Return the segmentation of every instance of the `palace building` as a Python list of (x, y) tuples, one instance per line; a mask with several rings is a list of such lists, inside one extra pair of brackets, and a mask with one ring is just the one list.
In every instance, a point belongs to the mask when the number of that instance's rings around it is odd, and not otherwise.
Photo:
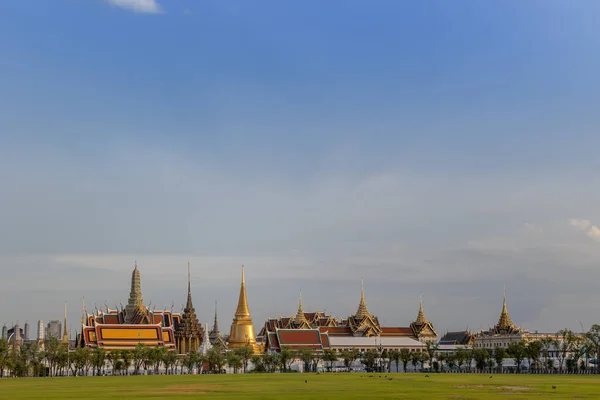
[(337, 351), (352, 348), (357, 348), (362, 351), (371, 348), (383, 348), (387, 349), (408, 348), (414, 351), (421, 351), (424, 346), (424, 342), (436, 340), (437, 334), (432, 325), (425, 316), (421, 299), (420, 305), (416, 320), (407, 327), (387, 326), (381, 326), (377, 317), (370, 313), (365, 300), (364, 285), (361, 284), (361, 297), (356, 313), (345, 319), (337, 319), (322, 312), (307, 313), (303, 311), (302, 298), (300, 294), (299, 306), (295, 317), (268, 318), (259, 334), (259, 339), (263, 342), (265, 351), (278, 351), (285, 345), (293, 348), (306, 347), (318, 350), (333, 349)]
[[(174, 352), (177, 348), (175, 334), (182, 321), (180, 314), (167, 310), (155, 310), (145, 306), (142, 298), (140, 273), (136, 262), (132, 273), (131, 288), (128, 302), (125, 307), (111, 309), (107, 306), (105, 310), (97, 310), (92, 316), (85, 311), (85, 305), (82, 306), (82, 333), (79, 339), (79, 346), (91, 348), (102, 347), (108, 351), (134, 348), (140, 343), (146, 346), (160, 346)], [(186, 344), (180, 345), (185, 349), (194, 345), (189, 336), (185, 336), (189, 333), (194, 337), (198, 328), (192, 321), (196, 314), (191, 304), (191, 297), (188, 280), (188, 307), (183, 311), (186, 316), (187, 324), (183, 328)]]

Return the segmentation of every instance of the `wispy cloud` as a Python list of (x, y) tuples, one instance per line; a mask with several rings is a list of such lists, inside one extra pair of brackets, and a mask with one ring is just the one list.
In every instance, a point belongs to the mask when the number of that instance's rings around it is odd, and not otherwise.
[(596, 226), (591, 226), (586, 232), (587, 236), (595, 240), (600, 241), (600, 228), (599, 228)]
[(591, 225), (591, 223), (589, 220), (581, 219), (571, 219), (569, 222), (571, 226), (572, 226), (580, 230), (584, 230), (588, 229)]
[(163, 11), (159, 4), (158, 4), (157, 0), (107, 0), (110, 4), (126, 9), (141, 13), (154, 13), (152, 14), (162, 13)]

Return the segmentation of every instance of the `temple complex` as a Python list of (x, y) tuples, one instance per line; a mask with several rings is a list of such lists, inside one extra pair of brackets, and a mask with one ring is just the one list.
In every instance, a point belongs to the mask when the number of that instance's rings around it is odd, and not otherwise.
[(169, 350), (176, 350), (175, 331), (181, 320), (181, 316), (169, 310), (155, 310), (145, 306), (142, 298), (140, 273), (136, 262), (132, 274), (130, 296), (126, 307), (121, 306), (110, 309), (107, 305), (104, 311), (96, 309), (92, 316), (83, 310), (82, 323), (82, 333), (79, 339), (79, 346), (92, 348), (101, 347), (108, 351), (134, 348), (140, 343), (147, 346), (158, 346), (165, 347)]
[(302, 295), (300, 296), (298, 309), (295, 316), (289, 317), (269, 318), (265, 323), (258, 336), (264, 345), (265, 351), (279, 351), (282, 346), (288, 346), (293, 348), (306, 347), (317, 350), (324, 350), (330, 348), (339, 351), (350, 348), (357, 348), (363, 351), (370, 348), (383, 348), (390, 349), (406, 347), (414, 351), (420, 351), (424, 346), (423, 342), (436, 339), (437, 335), (432, 325), (425, 317), (421, 300), (420, 306), (416, 320), (407, 327), (381, 326), (377, 317), (369, 312), (365, 298), (364, 285), (361, 281), (361, 294), (359, 303), (356, 313), (344, 319), (337, 319), (322, 312), (316, 312), (308, 313), (303, 310)]
[(188, 288), (187, 301), (181, 317), (181, 322), (176, 326), (175, 333), (175, 338), (177, 345), (178, 354), (185, 354), (198, 351), (203, 339), (203, 333), (204, 331), (199, 322), (192, 303), (191, 287), (190, 265), (188, 262)]
[(233, 321), (231, 325), (230, 334), (228, 338), (228, 347), (233, 349), (246, 346), (249, 346), (253, 348), (256, 353), (260, 349), (256, 342), (254, 327), (247, 302), (244, 271), (244, 267), (242, 265), (242, 276), (238, 304)]

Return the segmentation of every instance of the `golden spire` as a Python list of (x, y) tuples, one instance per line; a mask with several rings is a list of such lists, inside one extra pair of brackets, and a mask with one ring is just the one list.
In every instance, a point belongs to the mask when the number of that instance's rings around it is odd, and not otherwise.
[(82, 304), (81, 323), (83, 327), (85, 324), (85, 297), (82, 297)]
[(507, 310), (506, 299), (506, 290), (504, 286), (504, 297), (502, 311), (498, 321), (497, 328), (504, 329), (509, 328), (513, 328), (514, 326), (510, 318)]
[(64, 345), (68, 345), (69, 343), (69, 339), (67, 331), (67, 303), (65, 300), (64, 309), (64, 322), (63, 327), (64, 325), (63, 333), (62, 342)]
[(299, 304), (298, 310), (296, 316), (294, 320), (295, 323), (299, 325), (303, 323), (303, 322), (307, 322), (306, 318), (304, 314), (302, 300), (302, 291), (300, 291)]
[(239, 297), (238, 304), (235, 315), (237, 318), (244, 317), (249, 317), (250, 313), (247, 302), (245, 283), (244, 271), (244, 267), (242, 264), (242, 276), (240, 292)]
[(364, 293), (364, 282), (362, 277), (361, 280), (361, 298), (356, 315), (354, 316), (357, 318), (363, 318), (370, 315), (366, 305)]
[(422, 302), (422, 295), (420, 295), (420, 305), (416, 321), (414, 322), (418, 325), (422, 325), (427, 323), (428, 322), (424, 314), (424, 312)]

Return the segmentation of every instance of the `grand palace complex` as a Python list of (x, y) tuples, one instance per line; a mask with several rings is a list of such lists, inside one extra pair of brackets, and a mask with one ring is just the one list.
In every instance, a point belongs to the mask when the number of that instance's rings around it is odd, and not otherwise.
[[(301, 293), (296, 314), (289, 317), (269, 318), (259, 325), (258, 334), (254, 324), (247, 299), (244, 266), (241, 272), (241, 282), (237, 307), (228, 334), (220, 332), (215, 308), (213, 327), (203, 326), (199, 321), (193, 305), (190, 280), (190, 267), (188, 263), (188, 279), (186, 303), (181, 313), (166, 309), (158, 310), (145, 304), (142, 296), (140, 271), (136, 262), (132, 274), (128, 304), (112, 309), (106, 306), (103, 310), (96, 309), (90, 314), (82, 303), (81, 326), (76, 340), (70, 341), (66, 328), (66, 305), (63, 337), (63, 344), (71, 347), (102, 348), (108, 352), (125, 349), (132, 349), (141, 344), (145, 346), (163, 347), (178, 354), (186, 354), (192, 352), (206, 352), (216, 345), (225, 350), (249, 346), (256, 353), (279, 352), (284, 347), (295, 349), (307, 348), (317, 353), (330, 349), (338, 353), (348, 349), (357, 349), (360, 353), (370, 349), (389, 350), (406, 348), (411, 352), (423, 352), (428, 341), (438, 341), (440, 350), (452, 351), (458, 346), (469, 346), (480, 348), (508, 347), (510, 343), (540, 339), (556, 334), (531, 333), (514, 325), (508, 314), (505, 296), (498, 322), (487, 330), (474, 333), (467, 331), (445, 333), (440, 339), (433, 325), (426, 317), (421, 299), (415, 320), (404, 326), (382, 326), (377, 317), (369, 311), (365, 298), (364, 286), (362, 284), (359, 302), (355, 314), (340, 319), (323, 312), (305, 312)], [(12, 341), (18, 346), (21, 329), (15, 326)], [(43, 345), (42, 337), (39, 344)]]
[(93, 314), (88, 313), (82, 304), (81, 332), (76, 345), (91, 348), (101, 347), (108, 351), (133, 348), (140, 343), (146, 346), (160, 346), (181, 354), (204, 350), (216, 345), (229, 350), (244, 346), (251, 346), (255, 353), (278, 351), (284, 346), (295, 348), (309, 348), (317, 352), (327, 349), (338, 351), (353, 348), (363, 351), (370, 348), (408, 348), (412, 351), (422, 351), (426, 340), (435, 340), (438, 336), (432, 324), (425, 316), (422, 301), (418, 310), (416, 319), (407, 326), (382, 326), (377, 317), (368, 310), (363, 286), (356, 313), (340, 320), (322, 312), (304, 312), (301, 294), (296, 315), (289, 317), (270, 318), (261, 324), (257, 335), (247, 300), (244, 270), (243, 265), (238, 303), (228, 335), (219, 331), (216, 310), (213, 328), (200, 324), (193, 305), (188, 264), (188, 286), (187, 299), (183, 312), (179, 313), (164, 309), (159, 310), (146, 306), (142, 297), (140, 271), (136, 263), (132, 272), (129, 298), (126, 305), (113, 309), (107, 307), (103, 310), (96, 309)]

